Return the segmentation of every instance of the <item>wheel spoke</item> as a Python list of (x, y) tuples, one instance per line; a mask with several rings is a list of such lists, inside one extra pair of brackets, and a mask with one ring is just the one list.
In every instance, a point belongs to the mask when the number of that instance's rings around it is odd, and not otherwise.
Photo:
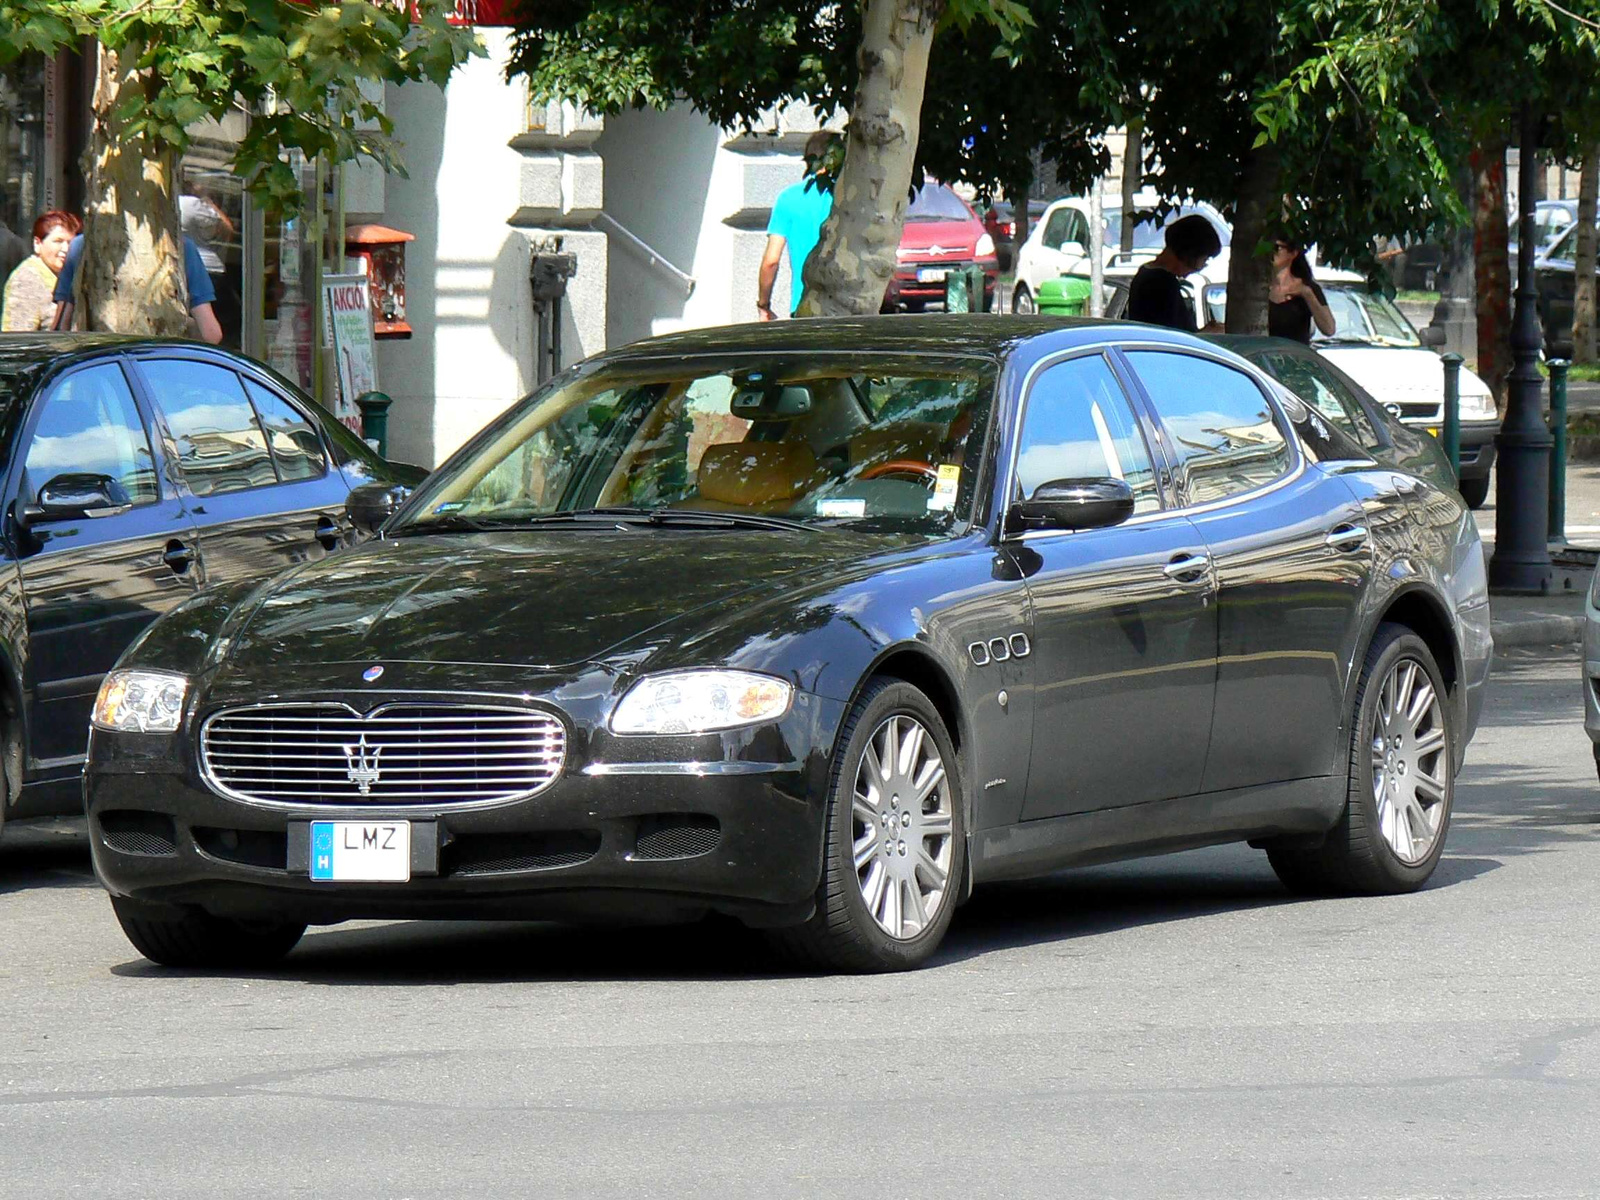
[(1416, 676), (1416, 666), (1408, 660), (1398, 665), (1394, 673), (1396, 683), (1393, 705), (1391, 709), (1391, 720), (1396, 714), (1409, 712)]
[(1401, 805), (1391, 805), (1391, 825), (1390, 844), (1401, 858), (1409, 863), (1417, 857), (1409, 823)]
[(854, 843), (854, 861), (856, 870), (858, 874), (872, 862), (877, 854), (879, 847), (879, 838), (876, 830), (869, 826), (868, 833)]
[(914, 808), (921, 808), (945, 779), (945, 772), (941, 762), (936, 758), (929, 758), (921, 777), (917, 780), (911, 803)]
[(1422, 685), (1416, 689), (1412, 696), (1410, 704), (1406, 711), (1407, 719), (1411, 726), (1411, 731), (1414, 737), (1422, 726), (1424, 716), (1431, 713), (1435, 695), (1431, 682), (1424, 680)]
[(1412, 750), (1419, 760), (1436, 751), (1443, 749), (1445, 745), (1445, 735), (1442, 728), (1435, 727), (1417, 735)]
[(880, 918), (884, 927), (892, 936), (899, 937), (903, 936), (902, 927), (902, 885), (900, 879), (890, 879), (882, 897), (883, 903), (883, 910)]
[(888, 873), (882, 862), (878, 861), (873, 863), (869, 869), (866, 879), (861, 883), (862, 892), (868, 911), (879, 920), (879, 911), (884, 890), (888, 882)]
[(869, 742), (863, 757), (863, 767), (868, 774), (870, 786), (880, 791), (889, 786), (880, 754), (874, 740)]
[(928, 885), (931, 891), (941, 891), (945, 888), (948, 878), (947, 873), (925, 850), (919, 848), (917, 856), (916, 872)]
[(947, 836), (952, 832), (953, 822), (951, 815), (947, 813), (931, 813), (923, 816), (921, 824), (923, 838)]
[(895, 767), (895, 774), (909, 780), (915, 778), (915, 766), (921, 752), (925, 735), (925, 731), (919, 723), (911, 722), (904, 738), (900, 744)]
[(905, 891), (905, 909), (908, 913), (915, 932), (927, 927), (927, 912), (919, 889), (914, 878), (904, 881)]
[(1445, 787), (1441, 780), (1429, 774), (1425, 773), (1419, 768), (1413, 777), (1413, 784), (1415, 791), (1420, 799), (1424, 799), (1431, 804), (1441, 803), (1445, 797)]

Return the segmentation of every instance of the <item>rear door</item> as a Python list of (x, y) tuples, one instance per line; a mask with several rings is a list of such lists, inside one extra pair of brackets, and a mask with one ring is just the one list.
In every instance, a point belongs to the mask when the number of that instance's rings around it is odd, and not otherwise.
[(308, 417), (279, 392), (216, 361), (177, 357), (141, 359), (137, 366), (146, 391), (169, 432), (199, 530), (207, 580), (213, 582), (270, 573), (298, 563), (317, 560), (341, 543), (348, 525), (342, 508), (348, 491), (344, 480), (329, 459), (321, 436)]
[[(30, 412), (17, 462), (7, 485), (6, 526), (18, 558), (26, 614), (27, 650), (23, 674), (30, 701), (29, 746), (31, 773), (46, 779), (78, 770), (83, 759), (92, 703), (104, 674), (147, 623), (195, 592), (200, 575), (194, 561), (198, 533), (177, 488), (165, 476), (148, 425), (120, 362), (111, 359), (79, 368), (51, 383)], [(24, 530), (17, 516), (53, 478), (74, 472), (105, 476), (115, 482), (114, 494), (127, 505), (92, 519), (36, 523)]]
[(1305, 461), (1275, 407), (1252, 375), (1230, 363), (1197, 353), (1132, 349), (1125, 354), (1160, 419), (1184, 508), (1204, 541), (1216, 572), (1219, 592), (1217, 690), (1203, 790), (1209, 792), (1333, 773), (1344, 704), (1343, 658), (1371, 572), (1371, 537), (1362, 507), (1346, 484)]

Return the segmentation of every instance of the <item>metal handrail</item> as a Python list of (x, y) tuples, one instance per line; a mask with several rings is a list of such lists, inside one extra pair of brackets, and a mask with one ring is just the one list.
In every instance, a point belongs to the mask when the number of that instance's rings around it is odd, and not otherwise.
[(686, 296), (692, 295), (696, 285), (695, 278), (677, 267), (642, 239), (607, 213), (601, 211), (594, 216), (594, 223), (603, 226), (608, 232), (617, 236), (645, 256), (651, 266), (657, 267), (677, 280), (686, 289)]

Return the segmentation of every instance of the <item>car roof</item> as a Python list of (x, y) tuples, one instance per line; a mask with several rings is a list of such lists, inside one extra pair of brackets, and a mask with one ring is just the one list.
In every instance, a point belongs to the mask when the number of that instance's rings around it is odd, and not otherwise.
[(125, 334), (72, 332), (68, 333), (7, 333), (0, 336), (0, 369), (12, 373), (30, 370), (79, 357), (86, 357), (112, 349), (155, 348), (213, 351), (213, 347), (188, 339), (151, 337)]
[(1062, 349), (1124, 338), (1193, 344), (1181, 333), (1143, 324), (1087, 318), (942, 313), (796, 319), (682, 331), (647, 339), (599, 356), (594, 363), (619, 363), (690, 355), (713, 356), (722, 354), (855, 352), (920, 354), (942, 356), (1000, 358), (1033, 339), (1053, 334)]

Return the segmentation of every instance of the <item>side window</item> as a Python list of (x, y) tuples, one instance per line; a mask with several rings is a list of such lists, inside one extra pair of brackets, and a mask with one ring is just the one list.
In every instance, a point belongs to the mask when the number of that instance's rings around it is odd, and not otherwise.
[(1133, 351), (1128, 354), (1168, 432), (1185, 477), (1185, 504), (1202, 504), (1254, 490), (1281, 476), (1292, 461), (1288, 443), (1262, 390), (1251, 377), (1232, 367), (1196, 356), (1163, 352)]
[(1043, 244), (1046, 248), (1057, 249), (1067, 238), (1068, 222), (1071, 215), (1071, 209), (1058, 209), (1050, 215), (1041, 239)]
[(1127, 482), (1135, 495), (1135, 513), (1159, 509), (1160, 503), (1149, 453), (1126, 396), (1104, 358), (1097, 355), (1063, 362), (1042, 372), (1029, 391), (1020, 439), (1017, 476), (1024, 496), (1030, 496), (1041, 484), (1058, 479), (1085, 478), (1118, 478)]
[(1087, 250), (1090, 241), (1088, 233), (1087, 222), (1080, 213), (1072, 210), (1064, 240), (1076, 242)]
[(325, 473), (326, 463), (320, 439), (312, 425), (280, 396), (246, 378), (244, 384), (267, 437), (269, 448), (280, 478), (285, 482), (317, 478)]
[(164, 413), (177, 445), (182, 469), (195, 496), (210, 496), (275, 483), (277, 479), (260, 424), (235, 373), (212, 364), (187, 360), (146, 360), (140, 365), (155, 399)]
[(160, 498), (150, 441), (121, 369), (116, 364), (103, 364), (73, 373), (55, 385), (45, 399), (24, 460), (24, 494), (32, 499), (43, 485), (62, 474), (90, 474), (104, 476), (113, 481), (113, 494), (121, 501), (134, 505), (150, 504)]

